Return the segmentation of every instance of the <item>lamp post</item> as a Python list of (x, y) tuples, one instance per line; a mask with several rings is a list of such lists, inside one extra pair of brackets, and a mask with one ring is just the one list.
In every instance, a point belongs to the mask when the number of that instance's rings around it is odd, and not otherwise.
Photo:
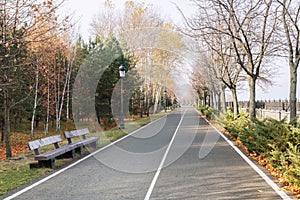
[(124, 120), (123, 102), (123, 79), (125, 76), (125, 68), (122, 64), (119, 68), (119, 72), (121, 80), (121, 97), (120, 102), (121, 100), (120, 107), (120, 129), (125, 129)]
[(167, 95), (167, 91), (165, 89), (164, 94), (164, 109), (166, 113), (166, 103), (167, 103), (166, 99)]

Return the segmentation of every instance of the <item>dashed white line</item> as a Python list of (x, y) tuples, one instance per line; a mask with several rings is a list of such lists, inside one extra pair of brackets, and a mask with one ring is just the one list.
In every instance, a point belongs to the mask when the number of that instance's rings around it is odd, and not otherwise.
[(186, 110), (185, 110), (178, 125), (170, 142), (165, 153), (157, 170), (154, 177), (153, 178), (151, 183), (149, 187), (145, 197), (144, 200), (149, 200), (152, 193), (155, 185), (157, 181), (164, 164), (171, 147), (174, 140), (176, 136), (180, 126), (182, 122), (186, 112)]

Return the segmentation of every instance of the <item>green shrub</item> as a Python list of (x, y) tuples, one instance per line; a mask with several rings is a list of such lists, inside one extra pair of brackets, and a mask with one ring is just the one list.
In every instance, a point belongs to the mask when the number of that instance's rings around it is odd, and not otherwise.
[(298, 187), (300, 187), (300, 156), (299, 147), (298, 145), (294, 145), (290, 143), (288, 143), (287, 156), (287, 162), (286, 160), (285, 167), (286, 167), (283, 174), (284, 179), (288, 181), (290, 183)]
[(228, 111), (223, 124), (224, 129), (231, 133), (231, 135), (240, 140), (246, 147), (250, 153), (254, 153), (259, 156), (264, 156), (272, 166), (283, 174), (283, 179), (292, 185), (299, 189), (300, 187), (300, 129), (292, 124), (288, 124), (283, 121), (279, 121), (272, 119), (266, 119), (262, 120), (256, 119), (251, 120), (249, 115), (242, 113), (235, 117), (231, 111)]
[(236, 117), (234, 116), (233, 112), (229, 110), (226, 115), (225, 118), (223, 128), (224, 126), (224, 129), (231, 133), (235, 138), (237, 138), (250, 126), (251, 122), (249, 115), (247, 114), (242, 113)]
[(199, 111), (208, 119), (212, 119), (213, 109), (210, 107), (206, 105), (207, 106), (203, 106), (199, 107)]

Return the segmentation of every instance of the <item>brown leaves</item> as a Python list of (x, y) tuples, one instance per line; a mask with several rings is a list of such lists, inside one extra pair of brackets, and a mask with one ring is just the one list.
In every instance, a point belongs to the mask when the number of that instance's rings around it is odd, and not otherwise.
[(52, 6), (53, 4), (52, 0), (46, 0), (48, 1), (44, 1), (43, 4), (44, 6), (49, 5), (47, 6)]
[[(30, 141), (30, 138), (28, 134), (17, 133), (13, 133), (11, 137), (12, 145), (12, 152), (13, 156), (15, 156), (22, 153), (29, 151), (28, 147), (27, 146), (27, 142)], [(5, 145), (4, 143), (0, 143), (0, 161), (2, 161), (6, 159), (6, 154)]]

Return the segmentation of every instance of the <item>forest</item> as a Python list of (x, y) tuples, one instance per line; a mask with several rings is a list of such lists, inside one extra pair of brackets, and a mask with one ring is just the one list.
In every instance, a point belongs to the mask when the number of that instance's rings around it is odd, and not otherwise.
[[(181, 61), (174, 52), (167, 50), (171, 48), (181, 51), (184, 47), (179, 34), (175, 31), (175, 26), (165, 21), (147, 5), (143, 3), (126, 2), (124, 16), (117, 16), (111, 1), (105, 1), (105, 11), (95, 17), (91, 26), (94, 33), (88, 41), (84, 41), (80, 35), (76, 32), (77, 28), (72, 15), (63, 17), (58, 11), (65, 1), (39, 0), (33, 1), (29, 0), (11, 1), (1, 1), (0, 40), (0, 113), (1, 143), (5, 143), (7, 159), (12, 157), (11, 138), (12, 132), (22, 131), (30, 134), (30, 139), (35, 137), (35, 129), (42, 126), (46, 135), (51, 128), (60, 133), (62, 122), (68, 122), (90, 120), (99, 124), (103, 130), (117, 126), (118, 117), (115, 113), (119, 109), (117, 101), (118, 97), (119, 67), (123, 65), (128, 75), (125, 80), (125, 106), (127, 118), (135, 116), (143, 117), (159, 111), (176, 103), (174, 78)], [(142, 49), (134, 49), (134, 41), (143, 43), (146, 32), (148, 36), (153, 38), (161, 48), (146, 47)], [(148, 27), (156, 27), (152, 33), (148, 31), (133, 32), (125, 31), (125, 27), (133, 30)], [(30, 130), (23, 130), (23, 123), (31, 123)], [(76, 94), (73, 99), (74, 90)]]

